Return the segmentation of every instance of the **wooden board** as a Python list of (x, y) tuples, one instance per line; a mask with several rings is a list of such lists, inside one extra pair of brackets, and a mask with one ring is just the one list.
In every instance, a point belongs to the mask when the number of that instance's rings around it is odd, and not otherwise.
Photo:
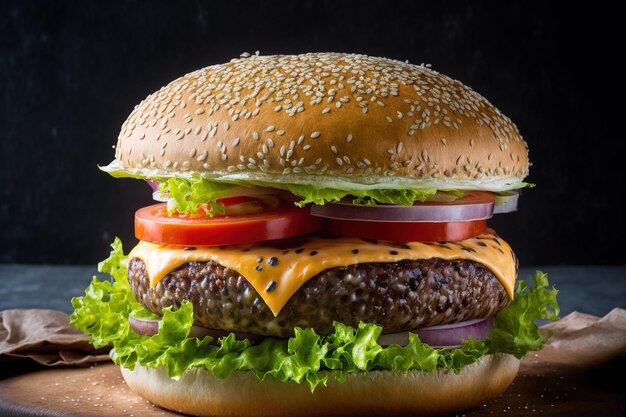
[[(122, 378), (119, 369), (110, 362), (86, 368), (41, 368), (27, 372), (14, 368), (14, 375), (6, 377), (6, 367), (0, 367), (5, 377), (0, 380), (0, 415), (38, 417), (82, 416), (87, 417), (130, 416), (174, 416), (178, 414), (154, 406), (129, 390)], [(548, 416), (590, 416), (594, 415), (606, 417), (626, 415), (626, 398), (622, 376), (626, 370), (626, 361), (620, 360), (602, 368), (591, 371), (582, 371), (571, 367), (548, 364), (535, 352), (523, 361), (519, 376), (508, 390), (501, 396), (477, 409), (459, 414), (459, 416), (491, 416), (495, 415), (524, 416), (537, 414)], [(610, 383), (611, 379), (618, 382), (614, 385)]]

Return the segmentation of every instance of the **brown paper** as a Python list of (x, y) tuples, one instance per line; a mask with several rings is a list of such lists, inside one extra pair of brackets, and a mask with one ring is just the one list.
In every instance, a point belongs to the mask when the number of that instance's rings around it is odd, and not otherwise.
[(95, 349), (88, 343), (89, 337), (69, 325), (69, 316), (61, 311), (37, 309), (14, 309), (0, 311), (0, 362), (28, 358), (47, 366), (73, 365), (82, 366), (101, 361), (109, 360), (108, 348)]
[(542, 329), (553, 331), (554, 335), (543, 348), (542, 356), (545, 360), (555, 364), (569, 365), (583, 368), (596, 367), (620, 356), (626, 356), (626, 309), (615, 308), (602, 318), (587, 314), (574, 312), (555, 322), (542, 326)]
[[(88, 337), (69, 325), (69, 317), (61, 311), (33, 309), (0, 310), (0, 362), (12, 358), (29, 358), (47, 366), (68, 365), (85, 365), (95, 362), (109, 360), (108, 349), (94, 349), (88, 342)], [(544, 348), (541, 355), (545, 362), (582, 367), (596, 367), (619, 356), (626, 356), (626, 310), (617, 308), (602, 318), (577, 312), (572, 313), (558, 321), (541, 327), (554, 333)]]

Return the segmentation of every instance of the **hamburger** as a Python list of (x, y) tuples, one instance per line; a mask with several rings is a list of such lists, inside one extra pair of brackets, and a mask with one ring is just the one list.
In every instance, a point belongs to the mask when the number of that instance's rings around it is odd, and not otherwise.
[(136, 210), (135, 233), (140, 242), (126, 255), (118, 238), (108, 259), (99, 264), (100, 271), (112, 275), (112, 280), (93, 279), (84, 297), (73, 298), (72, 324), (87, 333), (96, 347), (112, 345), (111, 355), (132, 390), (159, 406), (189, 414), (213, 416), (270, 415), (434, 415), (476, 407), (503, 392), (515, 378), (522, 356), (541, 348), (547, 336), (540, 334), (534, 320), (558, 318), (555, 288), (549, 288), (546, 274), (536, 272), (533, 287), (517, 279), (517, 260), (509, 245), (485, 224), (492, 215), (514, 211), (529, 168), (527, 146), (513, 123), (482, 96), (463, 84), (425, 66), (361, 55), (334, 53), (311, 53), (302, 55), (264, 56), (246, 54), (225, 64), (210, 66), (181, 77), (140, 102), (122, 126), (113, 162), (100, 169), (114, 176), (147, 180), (158, 203)]

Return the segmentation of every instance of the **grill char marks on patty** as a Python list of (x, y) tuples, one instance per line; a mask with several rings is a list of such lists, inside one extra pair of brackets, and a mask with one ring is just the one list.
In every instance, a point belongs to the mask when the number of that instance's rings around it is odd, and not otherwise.
[(385, 333), (395, 332), (492, 316), (509, 304), (509, 297), (502, 285), (489, 269), (479, 263), (467, 260), (448, 261), (437, 258), (418, 260), (408, 260), (392, 263), (365, 263), (327, 269), (307, 281), (292, 297), (275, 318), (259, 294), (247, 280), (237, 272), (214, 262), (191, 262), (183, 265), (168, 274), (152, 289), (144, 262), (137, 257), (129, 261), (128, 274), (129, 282), (134, 295), (145, 308), (161, 316), (163, 308), (173, 306), (178, 308), (183, 300), (190, 300), (194, 306), (195, 324), (210, 328), (268, 336), (287, 337), (293, 335), (293, 327), (312, 327), (319, 335), (333, 332), (332, 324), (335, 320), (355, 327), (361, 321), (382, 325)]

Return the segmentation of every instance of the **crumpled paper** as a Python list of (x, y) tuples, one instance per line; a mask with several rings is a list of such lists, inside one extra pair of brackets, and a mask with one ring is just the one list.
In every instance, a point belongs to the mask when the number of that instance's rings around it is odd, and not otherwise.
[(615, 308), (602, 318), (578, 312), (574, 312), (555, 322), (542, 326), (542, 329), (549, 330), (554, 333), (541, 352), (542, 359), (547, 362), (586, 368), (596, 367), (604, 364), (619, 356), (626, 356), (626, 309)]
[[(60, 311), (36, 309), (16, 309), (0, 311), (0, 364), (4, 361), (12, 359), (27, 358), (48, 366), (70, 365), (88, 365), (92, 363), (109, 360), (108, 348), (95, 349), (88, 342), (88, 337), (78, 330), (70, 326), (68, 315)], [(574, 312), (558, 321), (542, 326), (543, 330), (549, 330), (554, 333), (541, 352), (542, 361), (585, 368), (600, 366), (619, 356), (626, 356), (626, 310), (616, 308), (602, 318), (587, 314)]]
[(0, 365), (4, 362), (27, 358), (47, 366), (60, 366), (65, 365), (86, 366), (96, 362), (110, 360), (108, 353), (109, 348), (96, 349), (88, 343), (89, 337), (78, 330), (70, 326), (68, 315), (60, 311), (40, 309), (13, 309), (0, 311)]

